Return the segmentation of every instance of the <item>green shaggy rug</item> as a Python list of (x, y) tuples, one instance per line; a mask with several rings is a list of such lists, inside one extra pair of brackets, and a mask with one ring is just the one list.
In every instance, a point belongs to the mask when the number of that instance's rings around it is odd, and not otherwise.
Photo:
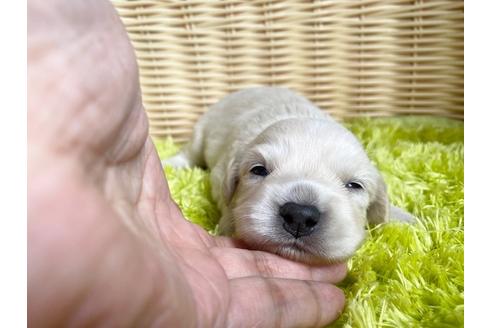
[[(344, 312), (334, 326), (339, 327), (459, 327), (464, 325), (464, 130), (462, 122), (438, 118), (420, 117), (406, 117), (402, 118), (355, 119), (344, 123), (361, 140), (370, 157), (381, 171), (387, 184), (391, 201), (396, 205), (405, 208), (419, 218), (418, 223), (414, 225), (395, 223), (371, 227), (365, 244), (349, 262), (349, 274), (341, 285), (347, 295), (347, 304)], [(220, 214), (212, 199), (208, 172), (199, 169), (177, 170), (167, 166), (166, 173), (172, 195), (187, 218), (213, 233)], [(169, 140), (155, 140), (159, 156), (164, 159), (175, 153), (179, 148)]]

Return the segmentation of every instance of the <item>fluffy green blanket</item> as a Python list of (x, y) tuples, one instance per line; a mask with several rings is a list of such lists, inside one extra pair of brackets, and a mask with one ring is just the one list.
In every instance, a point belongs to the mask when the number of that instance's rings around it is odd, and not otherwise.
[[(393, 223), (369, 228), (369, 233), (365, 244), (349, 262), (349, 274), (341, 285), (347, 296), (347, 306), (341, 317), (334, 325), (338, 327), (458, 327), (464, 325), (464, 146), (464, 128), (462, 122), (438, 118), (420, 117), (357, 119), (344, 123), (363, 143), (370, 157), (381, 171), (387, 184), (391, 202), (415, 214), (420, 219), (416, 225)], [(188, 219), (214, 232), (220, 213), (212, 200), (208, 172), (199, 169), (177, 170), (167, 167), (166, 172), (172, 195)], [(175, 153), (179, 149), (171, 140), (155, 141), (159, 156), (165, 158)]]

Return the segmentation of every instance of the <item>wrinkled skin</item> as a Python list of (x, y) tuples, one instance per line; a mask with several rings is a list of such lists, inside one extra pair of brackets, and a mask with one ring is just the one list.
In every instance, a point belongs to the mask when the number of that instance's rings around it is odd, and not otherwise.
[(186, 221), (172, 199), (155, 150), (148, 134), (148, 124), (141, 102), (135, 57), (124, 29), (113, 7), (107, 1), (71, 0), (31, 0), (28, 5), (28, 324), (40, 328), (66, 325), (85, 326), (212, 326), (272, 327), (321, 326), (334, 320), (343, 308), (344, 296), (333, 284), (345, 277), (346, 268), (343, 264), (321, 267), (310, 267), (266, 253), (241, 249), (233, 239), (211, 236), (201, 228)]

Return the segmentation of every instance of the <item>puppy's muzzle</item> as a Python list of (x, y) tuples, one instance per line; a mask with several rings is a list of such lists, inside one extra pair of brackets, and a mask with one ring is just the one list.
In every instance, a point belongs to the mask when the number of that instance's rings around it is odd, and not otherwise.
[(288, 202), (279, 207), (279, 212), (280, 216), (284, 219), (283, 228), (297, 239), (298, 238), (304, 236), (310, 235), (315, 229), (317, 224), (320, 218), (321, 214), (315, 206), (311, 205), (303, 205), (292, 202)]

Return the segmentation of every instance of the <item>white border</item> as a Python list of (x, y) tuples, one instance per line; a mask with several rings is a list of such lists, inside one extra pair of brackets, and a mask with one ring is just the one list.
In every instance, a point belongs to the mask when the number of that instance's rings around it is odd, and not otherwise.
[(492, 104), (491, 100), (492, 92), (492, 73), (491, 66), (492, 56), (491, 37), (492, 27), (490, 14), (492, 10), (491, 1), (470, 1), (465, 2), (465, 305), (465, 326), (472, 327), (483, 327), (491, 322), (490, 298), (492, 288), (489, 280), (492, 276), (491, 264), (492, 214), (488, 207), (492, 205), (492, 181), (491, 177), (492, 163), (492, 123), (491, 118)]
[(0, 197), (0, 250), (1, 268), (0, 289), (1, 293), (0, 304), (0, 326), (7, 327), (19, 327), (26, 326), (26, 302), (27, 297), (26, 274), (27, 269), (26, 224), (27, 211), (26, 207), (27, 163), (27, 150), (26, 117), (27, 113), (26, 90), (26, 46), (27, 42), (26, 13), (27, 9), (25, 1), (13, 1), (3, 5), (1, 12), (0, 21), (2, 25), (0, 38), (3, 45), (0, 58), (0, 95), (1, 103), (0, 138), (1, 142)]

